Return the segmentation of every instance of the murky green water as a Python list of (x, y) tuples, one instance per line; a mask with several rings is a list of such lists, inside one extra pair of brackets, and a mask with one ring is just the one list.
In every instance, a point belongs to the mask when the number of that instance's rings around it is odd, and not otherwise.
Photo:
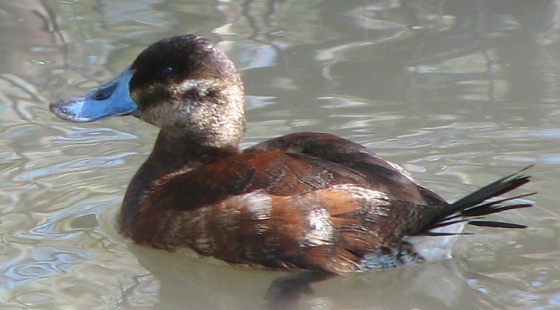
[(454, 247), (454, 259), (392, 270), (383, 270), (336, 278), (313, 286), (315, 292), (302, 300), (301, 309), (539, 309), (560, 308), (560, 218), (558, 177), (560, 173), (560, 4), (553, 1), (196, 1), (80, 1), (0, 1), (0, 293), (0, 309), (252, 309), (261, 307), (268, 284), (281, 273), (222, 266), (197, 258), (134, 246), (117, 234), (114, 219), (128, 181), (150, 151), (157, 130), (131, 117), (110, 119), (91, 124), (72, 124), (59, 120), (49, 112), (47, 103), (87, 92), (124, 68), (144, 47), (161, 38), (180, 33), (194, 33), (211, 38), (242, 70), (249, 98), (247, 146), (272, 136), (298, 131), (318, 131), (334, 133), (361, 142), (387, 158), (402, 164), (423, 184), (451, 200), (532, 162), (534, 180), (525, 190), (540, 192), (534, 199), (537, 207), (496, 215), (497, 219), (527, 224), (529, 229), (515, 231), (468, 227), (475, 234), (461, 237)]

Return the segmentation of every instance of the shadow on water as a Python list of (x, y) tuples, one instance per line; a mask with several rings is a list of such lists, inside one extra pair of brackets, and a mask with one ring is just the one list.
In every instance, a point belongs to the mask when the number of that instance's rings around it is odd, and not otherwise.
[[(300, 308), (305, 309), (320, 305), (326, 309), (350, 308), (385, 307), (414, 307), (421, 295), (424, 305), (429, 305), (434, 309), (444, 309), (450, 307), (463, 308), (460, 303), (471, 296), (462, 293), (467, 286), (464, 280), (468, 274), (459, 260), (446, 260), (394, 269), (372, 270), (364, 273), (333, 277), (329, 275), (308, 273), (290, 273), (266, 270), (258, 270), (226, 265), (191, 256), (173, 253), (167, 253), (149, 248), (132, 245), (128, 248), (138, 259), (139, 263), (147, 269), (159, 283), (157, 309), (178, 309), (186, 307), (195, 309), (293, 309)], [(132, 291), (126, 295), (135, 295)]]

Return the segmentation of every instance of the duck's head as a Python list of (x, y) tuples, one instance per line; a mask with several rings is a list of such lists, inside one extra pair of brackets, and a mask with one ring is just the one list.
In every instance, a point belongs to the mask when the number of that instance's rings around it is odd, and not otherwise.
[(165, 135), (196, 142), (204, 146), (219, 148), (238, 145), (243, 136), (245, 127), (244, 106), (244, 95), (242, 82), (233, 64), (225, 54), (210, 44), (206, 39), (193, 35), (182, 35), (164, 39), (155, 43), (143, 51), (130, 66), (110, 82), (85, 96), (50, 104), (51, 111), (61, 118), (75, 122), (88, 122), (114, 115), (133, 115), (160, 128)]

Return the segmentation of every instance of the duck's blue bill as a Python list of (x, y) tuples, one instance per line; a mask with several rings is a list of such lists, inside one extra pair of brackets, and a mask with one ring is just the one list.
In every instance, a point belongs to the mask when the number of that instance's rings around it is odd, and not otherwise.
[(130, 97), (130, 89), (129, 87), (130, 81), (135, 71), (128, 68), (123, 72), (108, 83), (96, 90), (83, 97), (78, 97), (50, 104), (50, 110), (59, 117), (63, 119), (75, 122), (88, 122), (111, 116), (134, 114), (139, 108), (138, 104)]

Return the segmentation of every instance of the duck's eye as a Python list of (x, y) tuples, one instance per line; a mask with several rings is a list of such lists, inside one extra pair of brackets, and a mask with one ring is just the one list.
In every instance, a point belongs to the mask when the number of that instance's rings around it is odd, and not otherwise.
[(162, 67), (157, 71), (157, 75), (163, 78), (167, 78), (171, 77), (174, 73), (175, 69), (169, 66), (164, 66), (166, 67)]

